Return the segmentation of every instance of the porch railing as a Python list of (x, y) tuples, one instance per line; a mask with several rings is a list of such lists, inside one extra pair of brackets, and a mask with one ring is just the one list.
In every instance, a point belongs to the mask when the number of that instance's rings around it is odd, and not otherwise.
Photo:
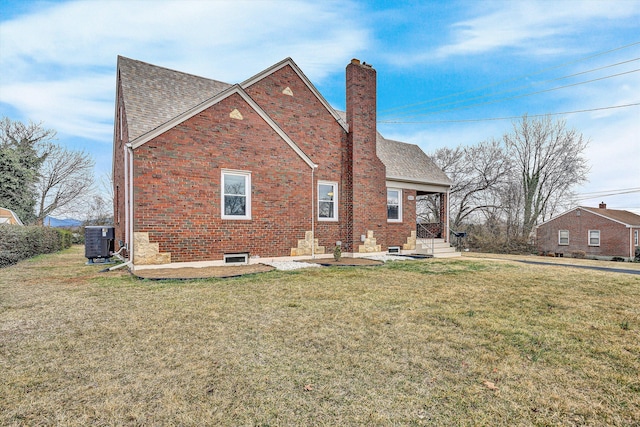
[(416, 234), (417, 238), (424, 239), (428, 239), (430, 242), (430, 252), (432, 256), (434, 254), (435, 242), (435, 238), (437, 237), (437, 233), (433, 232), (429, 227), (422, 223), (417, 223), (417, 227)]

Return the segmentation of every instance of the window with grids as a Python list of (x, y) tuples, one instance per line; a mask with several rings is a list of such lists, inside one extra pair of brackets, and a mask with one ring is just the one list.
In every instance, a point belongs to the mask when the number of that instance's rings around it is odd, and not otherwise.
[(598, 230), (589, 230), (588, 235), (589, 242), (589, 246), (600, 246), (600, 231)]
[(338, 185), (334, 182), (318, 182), (318, 219), (321, 221), (336, 221), (338, 218), (338, 196), (337, 191)]
[(569, 231), (567, 230), (559, 230), (558, 240), (558, 244), (561, 245), (569, 245)]
[(249, 172), (233, 171), (222, 171), (222, 219), (251, 219), (251, 176)]
[(402, 222), (402, 190), (389, 188), (387, 191), (387, 206), (388, 222)]

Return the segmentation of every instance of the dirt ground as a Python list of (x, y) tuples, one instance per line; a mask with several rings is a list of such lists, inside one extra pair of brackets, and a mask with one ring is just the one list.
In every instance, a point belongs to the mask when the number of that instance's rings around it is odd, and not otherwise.
[[(189, 279), (212, 278), (226, 278), (271, 271), (275, 269), (274, 267), (262, 264), (254, 264), (252, 265), (229, 266), (194, 268), (177, 268), (147, 269), (135, 271), (134, 275), (143, 279), (161, 280), (162, 279)], [(325, 266), (371, 266), (382, 265), (384, 262), (361, 258), (342, 258), (339, 262), (332, 259), (317, 259), (301, 260), (301, 262), (319, 264)]]
[(194, 268), (172, 268), (139, 270), (134, 273), (135, 276), (145, 279), (189, 279), (212, 278), (222, 278), (235, 277), (243, 275), (272, 271), (274, 267), (262, 264), (255, 264), (251, 265), (229, 266)]

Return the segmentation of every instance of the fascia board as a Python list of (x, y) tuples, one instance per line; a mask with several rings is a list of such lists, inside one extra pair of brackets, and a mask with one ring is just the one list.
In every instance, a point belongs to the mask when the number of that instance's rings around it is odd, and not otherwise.
[(335, 111), (297, 65), (291, 58), (287, 58), (266, 69), (241, 83), (240, 86), (245, 89), (266, 77), (267, 76), (289, 65), (322, 104), (347, 133), (349, 131), (349, 127)]
[(390, 181), (394, 181), (420, 184), (440, 186), (448, 188), (452, 186), (452, 182), (437, 181), (433, 181), (419, 180), (415, 178), (411, 178), (399, 176), (387, 176), (386, 179)]

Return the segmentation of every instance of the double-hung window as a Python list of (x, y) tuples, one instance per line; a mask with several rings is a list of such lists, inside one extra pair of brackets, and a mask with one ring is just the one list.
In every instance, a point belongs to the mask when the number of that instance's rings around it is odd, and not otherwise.
[(402, 222), (402, 190), (389, 188), (387, 191), (387, 208), (388, 222)]
[(248, 172), (238, 171), (222, 170), (222, 219), (251, 219), (251, 174)]
[(569, 231), (567, 230), (559, 230), (558, 234), (559, 234), (558, 244), (561, 245), (569, 245)]
[(634, 244), (635, 246), (639, 246), (639, 232), (638, 230), (634, 230)]
[(338, 221), (338, 195), (337, 191), (338, 187), (337, 183), (333, 182), (321, 182), (318, 183), (318, 220), (323, 221)]
[(600, 231), (598, 230), (589, 230), (588, 232), (589, 246), (600, 246)]

